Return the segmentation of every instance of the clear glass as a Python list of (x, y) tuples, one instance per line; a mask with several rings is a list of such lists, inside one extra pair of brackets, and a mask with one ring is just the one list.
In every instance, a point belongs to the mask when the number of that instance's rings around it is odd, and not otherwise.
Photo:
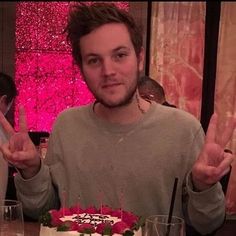
[(149, 217), (148, 217), (145, 222), (144, 232), (144, 236), (185, 236), (185, 224), (184, 219), (180, 218), (181, 217), (172, 216), (172, 218), (171, 223), (168, 223), (168, 215), (154, 215)]
[(40, 137), (39, 151), (40, 151), (41, 158), (45, 159), (43, 158), (45, 158), (48, 146), (48, 142), (49, 138), (47, 137)]
[(21, 202), (14, 200), (0, 200), (0, 236), (24, 236), (24, 222), (23, 215), (22, 206)]

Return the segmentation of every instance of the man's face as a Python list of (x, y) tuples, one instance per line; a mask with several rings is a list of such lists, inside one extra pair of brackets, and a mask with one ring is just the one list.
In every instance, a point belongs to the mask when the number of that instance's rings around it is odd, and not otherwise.
[(106, 24), (94, 30), (80, 39), (80, 44), (82, 60), (82, 71), (86, 82), (89, 88), (94, 95), (96, 99), (106, 107), (116, 107), (128, 104), (132, 99), (137, 87), (137, 80), (139, 73), (143, 68), (143, 50), (140, 54), (138, 59), (137, 57), (128, 31), (124, 24), (116, 23), (109, 23), (111, 24)]

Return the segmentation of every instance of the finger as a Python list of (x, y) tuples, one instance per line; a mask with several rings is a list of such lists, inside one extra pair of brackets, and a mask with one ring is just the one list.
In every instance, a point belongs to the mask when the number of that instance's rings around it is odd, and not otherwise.
[(223, 160), (217, 168), (216, 167), (218, 178), (220, 178), (226, 174), (230, 169), (230, 166), (233, 161), (233, 155), (229, 153), (224, 153), (224, 158)]
[(27, 133), (28, 131), (27, 123), (26, 118), (25, 111), (23, 106), (20, 106), (19, 111), (19, 129), (22, 133), (23, 132)]
[(11, 137), (13, 138), (9, 139), (9, 148), (12, 153), (18, 150), (22, 150), (24, 145), (24, 133), (20, 132), (22, 133), (19, 132), (17, 133), (13, 136)]
[(12, 156), (15, 162), (22, 163), (20, 162), (27, 161), (29, 159), (28, 154), (27, 156), (26, 152), (22, 151), (16, 151), (18, 152), (14, 152)]
[(222, 135), (219, 138), (219, 145), (223, 148), (225, 147), (230, 140), (236, 127), (236, 118), (234, 117), (230, 117), (229, 119), (228, 117), (227, 123), (224, 130)]
[(224, 170), (220, 176), (220, 179), (224, 176), (230, 171), (230, 167), (228, 167), (228, 168)]
[(211, 118), (209, 123), (206, 135), (206, 143), (215, 142), (216, 132), (218, 117), (216, 113), (214, 113)]
[(201, 182), (202, 183), (209, 185), (210, 185), (217, 182), (216, 177), (216, 168), (213, 166), (208, 166), (205, 165), (201, 166), (201, 167), (198, 172), (195, 172), (196, 176), (195, 174), (195, 179)]
[(1, 147), (1, 151), (5, 160), (9, 162), (10, 162), (14, 159), (12, 159), (12, 154), (9, 149), (9, 144), (8, 143), (4, 143)]
[(2, 127), (4, 131), (9, 137), (13, 135), (15, 132), (13, 128), (7, 120), (1, 111), (0, 112), (0, 124)]

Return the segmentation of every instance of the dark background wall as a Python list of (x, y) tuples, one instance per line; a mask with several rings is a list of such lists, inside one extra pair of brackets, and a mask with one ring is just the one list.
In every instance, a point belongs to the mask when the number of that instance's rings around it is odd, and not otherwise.
[[(15, 21), (16, 17), (15, 10), (16, 2), (8, 2), (2, 1), (4, 2), (0, 2), (0, 71), (1, 71), (8, 74), (14, 78), (15, 72)], [(13, 124), (13, 114), (14, 106), (12, 106), (12, 107), (8, 114), (7, 113), (7, 117), (12, 124)]]

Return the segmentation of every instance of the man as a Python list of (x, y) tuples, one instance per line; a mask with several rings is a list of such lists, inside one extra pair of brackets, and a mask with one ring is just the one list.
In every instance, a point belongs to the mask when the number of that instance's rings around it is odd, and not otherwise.
[(224, 147), (230, 138), (236, 125), (235, 120), (231, 119), (220, 139), (216, 141), (216, 133), (217, 115), (212, 117), (206, 139), (204, 144), (204, 133), (198, 121), (188, 113), (145, 101), (138, 93), (137, 84), (140, 73), (143, 69), (144, 53), (142, 46), (142, 35), (131, 16), (124, 11), (117, 9), (114, 5), (98, 3), (90, 6), (80, 5), (74, 8), (70, 16), (66, 31), (72, 47), (72, 54), (75, 61), (80, 67), (87, 85), (96, 98), (96, 103), (78, 108), (71, 108), (61, 113), (55, 123), (50, 138), (45, 162), (41, 161), (35, 147), (28, 136), (24, 110), (20, 108), (20, 132), (16, 133), (0, 114), (0, 122), (11, 137), (10, 142), (1, 145), (1, 150), (7, 160), (18, 168), (19, 173), (15, 178), (18, 198), (22, 201), (25, 213), (37, 218), (42, 212), (54, 207), (58, 208), (61, 204), (69, 206), (79, 202), (83, 208), (92, 204), (100, 206), (99, 192), (103, 191), (103, 203), (115, 207), (120, 207), (121, 192), (124, 197), (122, 204), (123, 208), (145, 217), (154, 214), (168, 214), (172, 189), (175, 177), (179, 179), (173, 214), (184, 217), (187, 223), (192, 225), (199, 231), (205, 233), (212, 231), (223, 223), (225, 214), (224, 195), (218, 181), (228, 170), (233, 159), (232, 155), (223, 152)]
[(164, 89), (157, 81), (152, 79), (148, 76), (142, 76), (139, 80), (138, 84), (138, 88), (140, 96), (145, 99), (151, 101), (155, 101), (160, 104), (176, 108), (176, 106), (171, 104), (167, 102)]
[[(0, 111), (5, 115), (7, 114), (10, 109), (14, 99), (17, 94), (17, 92), (15, 84), (12, 78), (8, 75), (4, 73), (0, 72)], [(5, 199), (6, 192), (7, 188), (8, 178), (8, 163), (3, 159), (2, 154), (0, 151), (0, 200)], [(4, 143), (7, 139), (7, 137), (1, 125), (0, 126), (0, 141)]]

